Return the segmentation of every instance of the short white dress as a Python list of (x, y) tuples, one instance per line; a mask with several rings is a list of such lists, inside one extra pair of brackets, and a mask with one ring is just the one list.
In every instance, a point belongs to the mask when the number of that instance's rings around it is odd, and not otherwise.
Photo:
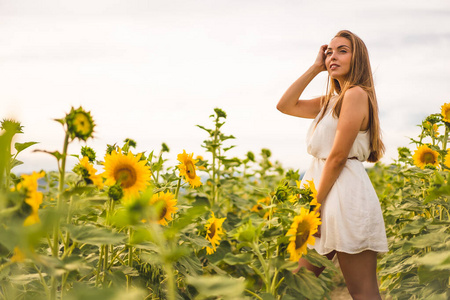
[[(342, 171), (329, 192), (322, 207), (322, 214), (321, 237), (316, 239), (314, 246), (309, 246), (322, 255), (328, 254), (334, 250), (351, 254), (355, 254), (367, 250), (378, 252), (387, 252), (388, 248), (384, 222), (379, 200), (362, 162), (366, 160), (370, 153), (370, 136), (369, 131), (359, 132), (348, 155), (348, 159)], [(337, 97), (333, 97), (322, 120), (317, 124), (320, 112), (309, 128), (307, 136), (307, 150), (313, 157), (310, 167), (302, 178), (302, 184), (309, 180), (313, 179), (316, 187), (318, 187), (325, 162), (332, 148), (338, 123), (338, 119), (333, 116), (332, 110)]]

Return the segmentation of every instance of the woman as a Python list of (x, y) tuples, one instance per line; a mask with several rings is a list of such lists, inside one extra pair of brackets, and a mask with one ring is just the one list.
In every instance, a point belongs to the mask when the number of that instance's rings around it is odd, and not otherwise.
[[(286, 114), (299, 117), (314, 119), (307, 136), (308, 153), (313, 156), (312, 164), (301, 181), (313, 180), (318, 188), (317, 200), (321, 205), (322, 224), (316, 237), (315, 250), (331, 259), (337, 255), (342, 272), (350, 293), (354, 299), (381, 299), (379, 292), (376, 273), (377, 253), (388, 251), (383, 216), (377, 196), (362, 163), (364, 161), (375, 162), (379, 160), (384, 152), (384, 146), (381, 140), (377, 103), (367, 48), (361, 39), (350, 31), (343, 30), (339, 32), (328, 45), (322, 45), (315, 62), (303, 75), (292, 84), (279, 101), (277, 109)], [(327, 71), (329, 75), (326, 95), (309, 100), (299, 100), (301, 94), (314, 77), (322, 71)], [(304, 266), (318, 276), (324, 269), (313, 266), (304, 259), (300, 259), (299, 268)]]

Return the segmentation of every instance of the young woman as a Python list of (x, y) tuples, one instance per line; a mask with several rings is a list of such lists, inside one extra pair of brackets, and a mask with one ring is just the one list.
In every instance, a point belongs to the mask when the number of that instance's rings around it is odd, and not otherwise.
[[(313, 162), (301, 181), (314, 180), (318, 191), (317, 200), (321, 205), (321, 215), (322, 223), (316, 236), (315, 248), (318, 253), (325, 255), (330, 259), (337, 255), (348, 289), (354, 299), (381, 299), (379, 292), (376, 273), (377, 253), (388, 251), (383, 217), (378, 198), (362, 163), (364, 161), (377, 162), (385, 151), (381, 138), (377, 103), (367, 48), (362, 40), (352, 32), (344, 30), (339, 32), (328, 45), (322, 45), (315, 62), (303, 75), (292, 84), (279, 101), (277, 109), (286, 114), (299, 117), (314, 119), (307, 135), (307, 150), (313, 157)], [(329, 76), (326, 95), (309, 100), (299, 100), (301, 94), (314, 77), (322, 71), (327, 71)], [(300, 259), (299, 267), (306, 267), (318, 276), (323, 270), (312, 265), (304, 259)]]

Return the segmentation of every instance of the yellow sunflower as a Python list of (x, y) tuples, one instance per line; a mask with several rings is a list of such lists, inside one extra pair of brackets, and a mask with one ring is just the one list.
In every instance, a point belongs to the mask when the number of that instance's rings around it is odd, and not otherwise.
[(450, 169), (450, 151), (448, 151), (444, 159), (444, 165), (448, 168)]
[(180, 172), (180, 176), (184, 176), (186, 182), (187, 180), (191, 186), (192, 187), (197, 187), (201, 185), (200, 177), (196, 175), (196, 168), (195, 163), (199, 160), (194, 160), (193, 157), (193, 153), (189, 154), (188, 155), (184, 149), (182, 154), (178, 154), (177, 159), (180, 163), (178, 166)]
[(316, 239), (312, 236), (318, 231), (318, 227), (321, 223), (320, 219), (315, 211), (310, 212), (306, 209), (302, 207), (299, 215), (295, 217), (291, 226), (286, 235), (289, 239), (290, 242), (286, 250), (290, 253), (290, 261), (298, 261), (302, 255), (307, 253), (307, 244), (314, 245)]
[[(266, 197), (261, 199), (260, 198), (257, 202), (251, 209), (252, 212), (256, 212), (258, 213), (264, 210), (263, 206), (261, 205), (263, 204), (267, 206), (271, 204), (271, 197), (269, 196)], [(272, 214), (277, 211), (277, 208), (276, 207), (272, 207), (272, 213), (268, 208), (265, 212), (263, 218), (265, 219), (269, 219), (270, 217), (271, 212)], [(262, 216), (262, 214), (259, 215)]]
[(98, 174), (96, 174), (97, 171), (89, 161), (89, 156), (85, 156), (80, 160), (79, 165), (87, 172), (86, 176), (89, 182), (87, 183), (91, 183), (95, 185), (99, 188), (103, 188), (103, 181), (102, 177)]
[(200, 161), (201, 165), (200, 164), (197, 168), (200, 170), (206, 170), (206, 168), (204, 165), (204, 162), (205, 164), (203, 156), (197, 155), (196, 158), (197, 161)]
[(66, 115), (66, 122), (68, 127), (68, 131), (72, 138), (78, 138), (85, 141), (90, 137), (92, 137), (95, 125), (93, 120), (90, 114), (90, 112), (86, 112), (81, 106), (77, 109), (72, 108), (70, 113)]
[(160, 203), (162, 203), (161, 209), (159, 216), (158, 223), (164, 226), (168, 225), (167, 221), (173, 220), (173, 214), (175, 214), (178, 209), (176, 206), (178, 200), (174, 198), (174, 194), (173, 194), (169, 192), (165, 193), (163, 192), (159, 192), (161, 193), (154, 194), (150, 200), (149, 203), (152, 205), (161, 205)]
[(31, 214), (26, 218), (24, 222), (24, 226), (32, 225), (41, 222), (38, 215), (38, 211), (41, 204), (42, 204), (43, 196), (42, 192), (38, 192), (38, 179), (42, 178), (46, 174), (43, 171), (38, 173), (34, 172), (30, 175), (25, 174), (21, 175), (22, 180), (17, 186), (17, 190), (24, 189), (26, 192), (26, 197), (25, 201), (31, 208)]
[(422, 145), (417, 149), (412, 157), (415, 165), (420, 168), (424, 169), (426, 165), (438, 166), (439, 165), (438, 160), (438, 156), (439, 156), (438, 152), (433, 150), (426, 145)]
[(269, 197), (268, 195), (267, 197), (257, 200), (257, 203), (252, 207), (251, 211), (254, 212), (258, 212), (262, 210), (263, 210), (263, 208), (261, 204), (263, 204), (267, 206), (270, 205), (271, 199), (270, 195)]
[(14, 253), (12, 257), (11, 256), (11, 261), (14, 262), (21, 262), (25, 261), (26, 255), (21, 251), (19, 247), (16, 246), (14, 249)]
[(441, 113), (443, 117), (443, 121), (449, 123), (450, 123), (450, 103), (445, 103), (445, 104), (441, 106)]
[(226, 218), (216, 218), (212, 212), (212, 216), (208, 221), (208, 222), (205, 226), (206, 232), (207, 230), (206, 239), (211, 242), (211, 247), (206, 247), (207, 254), (212, 254), (216, 251), (216, 247), (220, 244), (221, 237), (219, 236), (223, 234), (223, 230), (222, 225)]
[(146, 160), (140, 160), (141, 154), (135, 156), (130, 152), (126, 155), (121, 152), (121, 148), (117, 151), (115, 150), (105, 156), (104, 169), (103, 177), (107, 178), (105, 184), (110, 186), (117, 183), (122, 187), (125, 199), (137, 196), (139, 192), (145, 190), (149, 183), (151, 172), (149, 166), (146, 165)]
[(310, 202), (310, 210), (316, 211), (320, 208), (321, 204), (317, 202), (317, 190), (316, 188), (313, 180), (306, 180), (307, 184), (305, 186), (310, 188), (311, 192), (311, 197), (313, 198)]

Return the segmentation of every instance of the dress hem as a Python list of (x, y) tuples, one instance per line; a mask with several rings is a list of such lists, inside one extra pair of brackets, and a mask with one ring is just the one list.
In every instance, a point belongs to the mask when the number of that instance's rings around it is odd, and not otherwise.
[[(366, 248), (356, 251), (347, 251), (335, 249), (331, 250), (327, 252), (321, 253), (316, 249), (315, 249), (317, 253), (318, 253), (321, 255), (326, 255), (332, 252), (333, 251), (345, 253), (350, 254), (358, 254), (364, 251), (370, 250), (371, 251), (378, 253), (386, 253), (390, 250), (386, 250), (384, 249), (382, 250), (370, 248)], [(314, 249), (313, 247), (312, 249)]]

